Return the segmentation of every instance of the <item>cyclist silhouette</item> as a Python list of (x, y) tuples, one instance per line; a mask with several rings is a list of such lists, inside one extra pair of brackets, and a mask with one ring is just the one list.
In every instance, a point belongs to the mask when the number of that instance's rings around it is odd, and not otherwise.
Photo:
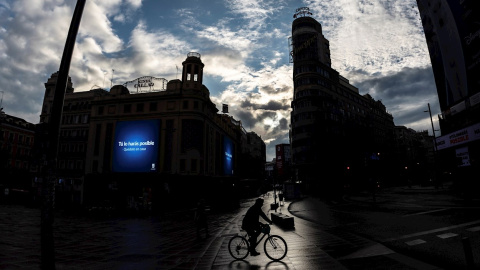
[(257, 238), (261, 231), (261, 224), (259, 221), (260, 216), (266, 221), (270, 224), (272, 224), (272, 222), (266, 215), (262, 210), (262, 208), (264, 201), (261, 197), (255, 200), (255, 204), (248, 209), (244, 218), (242, 222), (242, 229), (246, 231), (250, 237), (249, 239), (250, 243), (250, 255), (255, 256), (261, 254), (255, 250)]

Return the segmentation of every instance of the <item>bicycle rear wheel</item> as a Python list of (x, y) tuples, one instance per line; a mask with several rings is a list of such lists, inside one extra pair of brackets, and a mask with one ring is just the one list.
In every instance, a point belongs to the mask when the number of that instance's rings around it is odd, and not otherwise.
[(281, 260), (286, 256), (287, 252), (287, 244), (285, 240), (281, 237), (277, 235), (271, 235), (265, 240), (264, 247), (265, 254), (272, 260), (277, 261)]
[(249, 243), (245, 237), (239, 236), (238, 235), (231, 238), (228, 244), (228, 250), (231, 256), (236, 259), (241, 260), (247, 257), (249, 253)]

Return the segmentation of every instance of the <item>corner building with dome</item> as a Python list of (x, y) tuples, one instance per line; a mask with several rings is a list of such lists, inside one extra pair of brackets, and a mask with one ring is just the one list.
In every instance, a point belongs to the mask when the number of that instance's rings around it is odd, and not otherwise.
[(308, 7), (296, 9), (292, 26), (292, 35), (289, 41), (290, 49), (290, 59), (293, 64), (294, 95), (292, 103), (290, 139), (294, 181), (302, 183), (303, 187), (310, 192), (330, 195), (342, 193), (342, 189), (354, 186), (362, 187), (368, 184), (369, 179), (384, 177), (392, 163), (394, 132), (393, 116), (388, 112), (382, 102), (374, 99), (368, 94), (361, 95), (358, 89), (331, 67), (329, 41), (323, 36), (321, 24), (312, 17)]

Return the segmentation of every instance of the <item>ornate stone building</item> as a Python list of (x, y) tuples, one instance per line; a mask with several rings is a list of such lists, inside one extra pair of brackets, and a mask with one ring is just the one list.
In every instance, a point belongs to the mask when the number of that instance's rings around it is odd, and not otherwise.
[[(238, 169), (242, 158), (250, 158), (251, 153), (242, 154), (242, 149), (249, 149), (250, 135), (243, 129), (241, 122), (224, 113), (220, 113), (210, 98), (210, 92), (203, 83), (203, 70), (204, 66), (199, 53), (189, 53), (183, 64), (182, 79), (168, 80), (151, 77), (142, 77), (122, 85), (115, 85), (109, 91), (98, 89), (82, 92), (74, 92), (70, 82), (65, 99), (60, 135), (58, 162), (58, 176), (64, 178), (64, 185), (59, 189), (70, 194), (74, 201), (81, 203), (86, 199), (93, 201), (106, 196), (123, 202), (141, 197), (146, 190), (153, 193), (158, 200), (167, 198), (168, 194), (191, 194), (190, 200), (198, 196), (207, 196), (209, 192), (225, 191), (234, 186), (234, 182), (240, 175)], [(41, 121), (47, 124), (55, 81), (55, 73), (47, 83)], [(258, 171), (263, 173), (264, 157)], [(261, 151), (253, 154), (262, 156)], [(265, 151), (265, 146), (259, 150)]]
[(293, 63), (294, 96), (292, 101), (291, 126), (291, 152), (295, 178), (316, 190), (322, 190), (327, 193), (346, 185), (354, 179), (357, 183), (371, 177), (374, 172), (370, 168), (369, 164), (373, 154), (381, 153), (382, 159), (388, 160), (391, 150), (394, 132), (393, 116), (389, 113), (381, 102), (375, 100), (369, 95), (360, 95), (358, 89), (331, 67), (329, 41), (323, 36), (321, 24), (311, 17), (307, 7), (298, 9), (292, 24), (291, 51), (291, 59)]

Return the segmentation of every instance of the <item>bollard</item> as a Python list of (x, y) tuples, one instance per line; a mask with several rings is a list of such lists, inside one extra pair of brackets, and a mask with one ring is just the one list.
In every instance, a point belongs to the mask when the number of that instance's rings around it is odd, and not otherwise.
[(473, 269), (474, 267), (473, 255), (471, 246), (468, 237), (463, 237), (462, 240), (462, 242), (464, 250), (467, 266), (467, 269)]

